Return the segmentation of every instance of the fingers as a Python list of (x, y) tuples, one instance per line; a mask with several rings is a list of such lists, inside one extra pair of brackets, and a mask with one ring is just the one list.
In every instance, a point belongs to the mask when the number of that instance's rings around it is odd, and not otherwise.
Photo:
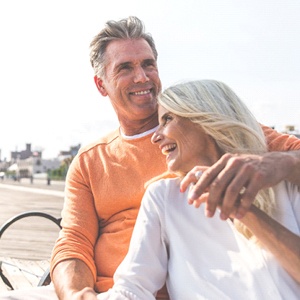
[[(211, 178), (214, 178), (222, 168), (222, 166), (215, 165), (214, 167), (200, 167), (198, 166), (193, 168), (184, 178), (181, 182), (181, 189), (180, 187), (181, 192), (185, 192), (189, 186), (188, 203), (195, 206), (197, 208), (203, 203), (208, 203), (207, 199), (210, 197), (208, 192), (208, 188), (212, 182)], [(205, 212), (208, 217), (212, 217), (214, 214), (218, 204), (214, 199), (210, 204), (210, 209)], [(197, 172), (202, 171), (201, 177), (197, 177)]]
[[(223, 221), (227, 219), (234, 209), (237, 209), (236, 217), (240, 219), (247, 210), (248, 204), (244, 197), (247, 193), (248, 176), (250, 176), (249, 171), (247, 175), (242, 165), (241, 167), (241, 162), (237, 160), (229, 160), (226, 166), (219, 175), (216, 179), (211, 188), (211, 196), (212, 198), (216, 197), (220, 204), (220, 217)], [(208, 206), (210, 206), (210, 199), (208, 199)]]
[[(199, 178), (196, 175), (197, 172), (200, 171), (202, 172), (203, 170), (204, 169), (199, 166), (195, 166), (190, 172), (189, 171), (186, 175), (182, 180), (180, 186), (180, 188), (181, 192), (185, 192), (190, 185), (190, 184), (194, 184), (197, 183), (201, 176)], [(202, 193), (198, 194), (201, 195), (201, 194)]]
[(218, 202), (220, 209), (220, 218), (225, 221), (235, 209), (236, 211), (235, 216), (239, 219), (245, 215), (250, 208), (261, 185), (258, 179), (259, 177), (256, 171), (255, 164), (251, 163), (249, 158), (246, 159), (241, 157), (232, 156), (226, 159), (226, 164), (224, 168), (213, 181), (210, 187), (210, 195), (207, 202), (207, 210), (211, 212), (215, 209), (215, 203)]
[[(205, 202), (206, 204), (205, 212), (207, 217), (213, 217), (218, 206), (220, 210), (220, 218), (225, 221), (230, 215), (234, 214), (236, 218), (242, 218), (250, 208), (258, 191), (262, 188), (264, 175), (256, 168), (257, 159), (229, 154), (226, 154), (210, 168), (196, 167), (191, 170), (181, 182), (181, 191), (184, 192), (190, 184), (194, 184), (190, 188), (188, 196), (188, 203), (198, 207)], [(196, 173), (200, 170), (204, 172), (198, 180)]]
[(207, 193), (204, 193), (198, 198), (192, 202), (190, 204), (194, 206), (195, 208), (199, 208), (202, 203), (206, 203), (209, 193), (205, 192)]
[[(195, 184), (192, 190), (189, 194), (189, 203), (192, 203), (198, 199), (204, 192), (209, 190), (209, 194), (206, 201), (206, 206), (205, 213), (207, 217), (213, 217), (218, 206), (222, 204), (223, 200), (224, 192), (223, 192), (226, 187), (231, 181), (233, 176), (233, 172), (227, 172), (226, 167), (228, 160), (232, 157), (230, 154), (226, 154), (218, 161), (212, 166), (206, 169), (201, 177)], [(227, 205), (234, 207), (234, 201), (229, 201)], [(195, 167), (192, 171), (196, 171)]]
[(227, 190), (231, 183), (234, 176), (234, 171), (232, 168), (228, 168), (227, 164), (229, 159), (230, 158), (226, 157), (218, 163), (213, 165), (208, 175), (208, 181), (210, 181), (209, 196), (206, 205), (206, 217), (213, 217), (218, 206), (219, 206), (221, 210), (220, 215), (221, 219), (225, 220), (229, 216), (228, 212), (233, 209), (237, 199), (226, 195), (228, 191)]
[[(231, 182), (228, 186), (225, 193), (223, 201), (221, 210), (223, 215), (222, 214), (221, 218), (227, 218), (231, 212), (232, 206), (230, 203), (230, 198), (238, 203), (236, 215), (236, 218), (240, 219), (244, 217), (247, 212), (249, 211), (251, 206), (254, 201), (256, 196), (260, 189), (266, 187), (266, 176), (263, 170), (258, 167), (260, 158), (256, 157), (250, 157), (246, 158), (238, 157), (231, 160), (233, 161), (232, 165), (233, 165), (232, 169), (235, 170), (235, 175)], [(233, 167), (236, 163), (236, 168)]]
[(259, 172), (253, 172), (251, 175), (251, 180), (248, 181), (247, 186), (241, 196), (240, 202), (238, 208), (237, 206), (236, 218), (240, 219), (244, 217), (246, 213), (250, 210), (251, 206), (254, 201), (256, 196), (259, 191), (263, 186), (262, 185), (263, 182)]

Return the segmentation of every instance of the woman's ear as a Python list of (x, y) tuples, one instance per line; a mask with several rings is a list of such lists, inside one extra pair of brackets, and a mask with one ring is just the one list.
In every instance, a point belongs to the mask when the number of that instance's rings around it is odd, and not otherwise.
[(98, 89), (102, 96), (106, 96), (108, 95), (103, 85), (103, 81), (101, 79), (96, 76), (94, 76), (94, 80), (97, 87), (97, 89)]

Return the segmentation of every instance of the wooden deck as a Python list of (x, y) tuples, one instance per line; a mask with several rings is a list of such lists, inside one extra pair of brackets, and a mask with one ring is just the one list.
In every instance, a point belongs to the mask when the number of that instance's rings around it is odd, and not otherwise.
[[(24, 289), (29, 288), (32, 286), (38, 286), (46, 271), (49, 267), (49, 260), (25, 260), (8, 257), (0, 257), (0, 266), (2, 270), (4, 276), (7, 278), (14, 289)], [(0, 290), (6, 291), (11, 289), (2, 279), (0, 282)]]
[[(59, 230), (58, 226), (49, 220), (39, 217), (31, 217), (20, 220), (8, 228), (0, 239), (0, 261), (2, 261), (1, 267), (5, 276), (9, 277), (15, 289), (24, 288), (32, 285), (35, 286), (39, 283), (40, 278), (49, 265), (49, 260), (54, 243), (58, 235)], [(61, 183), (53, 183), (49, 186), (41, 183), (31, 184), (25, 181), (20, 183), (0, 181), (0, 225), (17, 214), (27, 211), (39, 211), (48, 213), (59, 219), (63, 203), (63, 195), (64, 185)], [(0, 278), (0, 292), (9, 289)]]

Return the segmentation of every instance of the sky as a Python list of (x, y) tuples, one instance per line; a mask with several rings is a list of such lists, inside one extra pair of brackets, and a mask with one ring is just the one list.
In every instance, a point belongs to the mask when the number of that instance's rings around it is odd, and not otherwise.
[(293, 125), (300, 131), (300, 0), (243, 0), (154, 0), (150, 1), (136, 0), (84, 0), (0, 0), (0, 139), (1, 159), (10, 159), (10, 152), (25, 150), (26, 143), (31, 143), (33, 150), (43, 151), (43, 158), (52, 158), (57, 156), (61, 150), (68, 150), (72, 146), (89, 144), (118, 126), (118, 121), (107, 97), (102, 97), (95, 86), (93, 79), (94, 74), (89, 61), (89, 45), (92, 39), (103, 27), (106, 21), (113, 19), (118, 20), (134, 14), (144, 22), (147, 32), (151, 33), (155, 41), (158, 52), (158, 66), (163, 89), (182, 80), (197, 79), (214, 79), (222, 81), (230, 86), (248, 106), (258, 121), (280, 131), (284, 130), (286, 125)]

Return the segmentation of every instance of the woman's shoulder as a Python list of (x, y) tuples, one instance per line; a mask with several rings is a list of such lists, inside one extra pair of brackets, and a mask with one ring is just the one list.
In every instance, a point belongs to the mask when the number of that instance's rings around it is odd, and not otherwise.
[(177, 197), (176, 195), (180, 194), (180, 183), (181, 179), (178, 177), (161, 177), (154, 180), (151, 180), (147, 185), (146, 190), (143, 201), (149, 201), (153, 203), (160, 204), (158, 203), (165, 205), (168, 200), (172, 198)]
[(162, 180), (166, 180), (172, 178), (178, 178), (178, 176), (176, 174), (168, 172), (168, 171), (165, 172), (149, 180), (145, 183), (145, 188), (146, 188), (153, 183), (158, 182)]
[(147, 188), (142, 201), (142, 208), (149, 211), (155, 212), (160, 215), (162, 219), (165, 219), (165, 214), (168, 213), (168, 214), (175, 209), (174, 202), (184, 202), (182, 201), (173, 201), (183, 195), (180, 192), (180, 178), (176, 178), (162, 178), (150, 183)]
[(156, 178), (155, 180), (151, 180), (151, 182), (148, 182), (147, 187), (147, 189), (152, 191), (157, 190), (163, 190), (167, 191), (168, 190), (172, 190), (175, 188), (180, 186), (180, 181), (182, 180), (178, 177), (164, 177), (162, 178)]

